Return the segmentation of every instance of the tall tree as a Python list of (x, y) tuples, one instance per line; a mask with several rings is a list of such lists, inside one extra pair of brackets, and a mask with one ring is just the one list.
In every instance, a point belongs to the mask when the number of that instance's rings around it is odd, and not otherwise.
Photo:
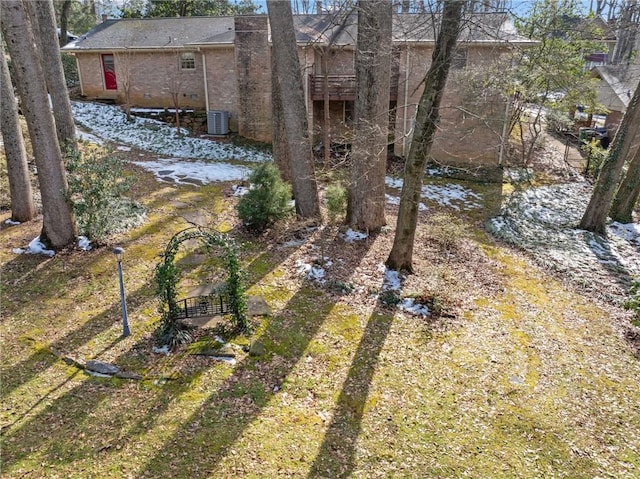
[(71, 0), (63, 0), (60, 9), (60, 26), (59, 43), (60, 47), (65, 46), (69, 42), (68, 31), (68, 25), (69, 15), (71, 8)]
[[(496, 83), (504, 83), (505, 78), (511, 80), (507, 83), (511, 96), (515, 97), (511, 110), (510, 133), (516, 125), (519, 126), (523, 164), (531, 161), (540, 136), (544, 131), (544, 112), (552, 110), (566, 115), (565, 111), (574, 111), (576, 105), (586, 105), (592, 113), (597, 105), (595, 86), (597, 81), (585, 67), (585, 55), (603, 47), (597, 41), (603, 34), (591, 22), (582, 20), (576, 2), (572, 0), (536, 0), (530, 3), (529, 10), (522, 19), (517, 19), (515, 24), (520, 34), (537, 42), (534, 46), (520, 51), (514, 67), (508, 69), (496, 77)], [(531, 98), (535, 98), (536, 109), (531, 110)], [(558, 99), (558, 91), (563, 93), (562, 99)]]
[(351, 182), (349, 190), (347, 214), (347, 222), (357, 229), (365, 231), (375, 231), (385, 225), (385, 181), (388, 136), (391, 60), (392, 4), (390, 0), (367, 0), (359, 3), (357, 44), (355, 58), (356, 82), (357, 95), (355, 103), (355, 137), (353, 142), (351, 168)]
[(59, 49), (58, 37), (57, 33), (53, 0), (43, 0), (35, 4), (31, 2), (24, 4), (32, 8), (27, 9), (31, 18), (31, 23), (34, 27), (34, 31), (44, 70), (47, 88), (52, 101), (56, 130), (60, 145), (75, 148), (75, 141), (76, 137), (74, 121)]
[(66, 201), (67, 183), (60, 147), (57, 139), (54, 119), (49, 107), (44, 72), (37, 53), (35, 36), (23, 0), (3, 0), (0, 4), (0, 25), (12, 62), (15, 67), (16, 79), (22, 107), (26, 120), (38, 170), (38, 176), (43, 207), (43, 226), (40, 237), (44, 244), (53, 249), (60, 249), (75, 242), (76, 228), (75, 218), (70, 204)]
[(152, 17), (170, 17), (203, 16), (230, 15), (255, 13), (258, 7), (250, 0), (231, 1), (227, 0), (147, 0), (145, 3), (134, 2), (130, 5), (126, 5), (124, 9), (123, 16), (131, 18)]
[(14, 221), (25, 222), (32, 220), (36, 213), (28, 168), (27, 155), (21, 128), (19, 123), (18, 110), (11, 80), (3, 48), (0, 52), (0, 105), (0, 125), (7, 164), (7, 168), (11, 201), (12, 218)]
[[(288, 152), (283, 112), (284, 104), (280, 94), (280, 90), (277, 76), (273, 73), (271, 79), (272, 99), (272, 148), (274, 161), (280, 173), (281, 178), (288, 183), (292, 183), (292, 178), (290, 168), (290, 161), (288, 156)], [(272, 74), (276, 69), (273, 55), (271, 55), (271, 62)]]
[(630, 102), (617, 132), (604, 160), (589, 203), (580, 223), (579, 227), (603, 236), (606, 236), (606, 223), (612, 202), (620, 181), (623, 168), (635, 139), (640, 133), (640, 84), (639, 84)]
[(315, 218), (321, 216), (314, 167), (314, 162), (305, 103), (301, 69), (298, 55), (290, 3), (277, 0), (267, 0), (268, 13), (273, 43), (272, 50), (274, 70), (271, 74), (276, 76), (278, 92), (282, 107), (281, 118), (284, 124), (285, 137), (280, 141), (286, 141), (291, 178), (297, 213), (301, 218)]
[[(635, 154), (628, 166), (627, 172), (617, 191), (616, 195), (613, 201), (609, 216), (615, 221), (623, 223), (632, 223), (633, 211), (640, 197), (640, 145), (636, 147)], [(640, 137), (635, 139), (640, 142)]]
[(464, 1), (455, 0), (444, 2), (440, 31), (437, 36), (431, 64), (424, 80), (424, 89), (417, 109), (414, 131), (405, 167), (404, 179), (393, 246), (385, 265), (391, 269), (412, 272), (412, 258), (423, 177), (427, 160), (434, 140), (440, 115), (439, 110), (454, 51), (460, 31), (465, 3)]

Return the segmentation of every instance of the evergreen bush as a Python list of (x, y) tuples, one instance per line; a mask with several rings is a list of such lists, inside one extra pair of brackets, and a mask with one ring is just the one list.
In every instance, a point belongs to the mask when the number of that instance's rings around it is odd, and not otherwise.
[(330, 221), (334, 223), (336, 219), (344, 214), (346, 210), (347, 194), (347, 190), (339, 183), (337, 184), (332, 184), (327, 187), (325, 195), (325, 201)]
[(132, 186), (132, 178), (125, 175), (121, 160), (112, 156), (99, 158), (70, 149), (65, 153), (65, 165), (67, 170), (68, 190), (67, 197), (73, 207), (80, 232), (86, 236), (94, 243), (104, 243), (107, 237), (113, 234), (125, 231), (140, 223), (144, 212), (142, 205), (124, 196)]
[(624, 304), (625, 308), (635, 313), (635, 317), (632, 322), (636, 326), (640, 327), (640, 278), (635, 280), (634, 281), (629, 291), (629, 295)]
[(251, 175), (249, 179), (251, 186), (249, 192), (240, 199), (237, 207), (238, 215), (248, 229), (259, 233), (277, 221), (292, 214), (294, 208), (290, 205), (291, 193), (291, 187), (281, 179), (279, 172), (276, 166), (270, 163), (266, 163), (259, 166)]
[(71, 55), (66, 53), (62, 53), (61, 57), (64, 74), (67, 87), (73, 87), (79, 83), (79, 76), (75, 57)]

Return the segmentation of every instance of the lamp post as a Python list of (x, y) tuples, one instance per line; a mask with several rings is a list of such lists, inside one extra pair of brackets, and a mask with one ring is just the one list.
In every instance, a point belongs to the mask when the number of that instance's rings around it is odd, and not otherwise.
[(120, 292), (122, 315), (123, 333), (123, 337), (126, 337), (130, 335), (130, 330), (128, 321), (128, 317), (126, 304), (125, 293), (123, 278), (122, 265), (122, 261), (125, 249), (117, 247), (112, 250), (117, 260)]

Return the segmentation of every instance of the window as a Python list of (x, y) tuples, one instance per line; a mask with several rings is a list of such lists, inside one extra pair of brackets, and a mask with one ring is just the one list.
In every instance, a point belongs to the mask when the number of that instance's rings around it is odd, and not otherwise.
[(185, 52), (180, 54), (180, 70), (195, 70), (195, 54), (192, 52)]
[(454, 51), (452, 57), (451, 68), (456, 69), (464, 69), (467, 65), (467, 61), (468, 53), (467, 49), (458, 49)]

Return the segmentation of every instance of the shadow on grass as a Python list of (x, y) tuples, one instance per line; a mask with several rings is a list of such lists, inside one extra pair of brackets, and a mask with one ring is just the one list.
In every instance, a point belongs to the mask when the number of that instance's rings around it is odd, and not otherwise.
[(628, 268), (621, 262), (617, 253), (613, 250), (609, 241), (595, 234), (585, 233), (584, 240), (586, 245), (598, 259), (598, 262), (606, 272), (625, 292), (629, 290), (633, 281), (633, 277)]
[[(0, 391), (0, 397), (5, 398), (13, 391), (37, 375), (43, 373), (57, 361), (57, 357), (49, 352), (53, 350), (67, 352), (71, 352), (78, 347), (92, 340), (97, 336), (110, 328), (121, 320), (121, 307), (119, 303), (113, 305), (102, 313), (94, 317), (72, 331), (53, 342), (44, 344), (27, 358), (11, 366), (2, 376), (2, 387)], [(150, 285), (145, 286), (127, 295), (127, 304), (129, 308), (130, 314), (142, 304), (148, 301), (153, 294)], [(32, 338), (36, 343), (38, 338)]]
[[(250, 357), (236, 366), (232, 375), (184, 422), (182, 427), (161, 446), (162, 453), (151, 458), (139, 475), (157, 477), (164, 471), (172, 470), (184, 477), (196, 477), (204, 471), (210, 470), (227, 455), (231, 446), (236, 442), (243, 432), (258, 416), (274, 395), (274, 386), (281, 384), (292, 371), (311, 341), (332, 310), (334, 303), (318, 293), (314, 287), (303, 286), (287, 304), (285, 310), (296, 315), (286, 314), (272, 318), (267, 328), (259, 339), (266, 347), (267, 351), (276, 351), (279, 357), (278, 361), (271, 361), (269, 357), (255, 359)], [(188, 426), (194, 423), (206, 424), (210, 427), (201, 427), (195, 430)], [(143, 431), (144, 420), (137, 429), (138, 433)], [(190, 451), (186, 456), (182, 451)]]
[[(166, 438), (160, 433), (153, 436), (160, 442), (138, 476), (167, 477), (167, 471), (175, 470), (183, 477), (198, 477), (202, 471), (212, 467), (226, 455), (230, 447), (259, 414), (274, 394), (273, 386), (280, 384), (291, 372), (302, 356), (308, 345), (330, 313), (335, 303), (311, 285), (305, 285), (292, 297), (281, 315), (271, 318), (260, 338), (269, 352), (275, 352), (277, 356), (255, 359), (250, 357), (236, 366), (233, 372), (180, 426), (170, 437)], [(90, 458), (99, 452), (114, 453), (156, 427), (164, 428), (157, 421), (175, 402), (177, 397), (193, 388), (203, 371), (189, 377), (170, 382), (163, 389), (147, 388), (133, 383), (115, 388), (111, 380), (91, 379), (76, 385), (20, 425), (5, 433), (7, 447), (3, 448), (3, 465), (8, 472), (19, 463), (22, 469), (31, 463), (41, 465), (68, 464)], [(194, 429), (191, 424), (202, 422), (202, 427)], [(139, 344), (132, 346), (132, 350), (146, 346)], [(131, 464), (136, 470), (139, 464)], [(116, 358), (117, 363), (124, 358)]]
[(331, 422), (328, 427), (318, 454), (307, 477), (312, 478), (346, 478), (353, 472), (355, 451), (371, 383), (379, 360), (379, 356), (392, 325), (393, 317), (378, 306), (369, 319), (364, 333), (359, 344), (336, 405)]
[[(321, 293), (313, 286), (304, 284), (288, 302), (282, 314), (270, 319), (266, 329), (259, 338), (269, 352), (275, 352), (277, 356), (255, 359), (250, 357), (236, 366), (232, 375), (185, 421), (180, 429), (161, 446), (161, 451), (149, 460), (139, 475), (154, 477), (171, 470), (183, 477), (198, 477), (202, 472), (211, 470), (228, 454), (231, 447), (266, 406), (275, 394), (274, 386), (280, 386), (291, 373), (302, 357), (310, 342), (316, 335), (336, 304), (329, 296)], [(368, 252), (369, 244), (356, 251), (355, 268)], [(153, 419), (153, 415), (141, 421), (134, 431), (139, 434), (144, 431), (144, 424)], [(193, 423), (201, 426), (192, 429)]]

